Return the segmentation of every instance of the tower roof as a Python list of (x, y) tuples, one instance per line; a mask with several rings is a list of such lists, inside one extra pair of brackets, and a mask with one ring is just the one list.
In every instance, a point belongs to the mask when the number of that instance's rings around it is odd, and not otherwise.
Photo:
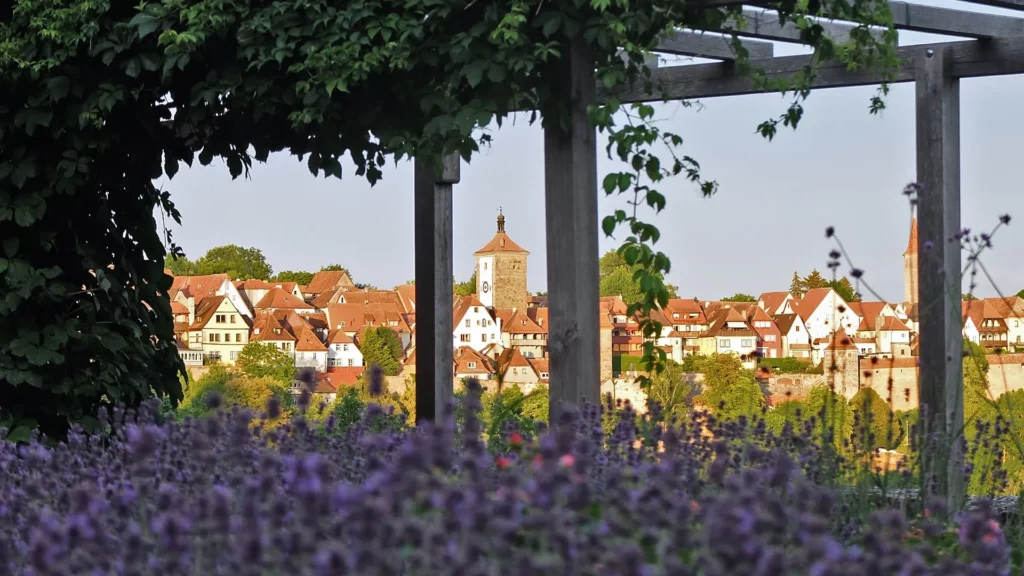
[(915, 215), (912, 219), (911, 227), (908, 244), (904, 255), (916, 255), (918, 252), (918, 225), (916, 217)]
[(518, 245), (509, 237), (505, 231), (505, 218), (499, 209), (499, 215), (497, 219), (497, 232), (493, 238), (484, 246), (473, 254), (478, 255), (488, 254), (500, 252), (509, 253), (518, 253), (529, 254), (529, 252)]

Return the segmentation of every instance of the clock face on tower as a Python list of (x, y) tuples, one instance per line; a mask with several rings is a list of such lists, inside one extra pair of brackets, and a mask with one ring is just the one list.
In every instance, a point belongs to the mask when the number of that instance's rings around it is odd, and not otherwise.
[(482, 284), (481, 288), (483, 293), (488, 293), (490, 289), (489, 283), (485, 280)]

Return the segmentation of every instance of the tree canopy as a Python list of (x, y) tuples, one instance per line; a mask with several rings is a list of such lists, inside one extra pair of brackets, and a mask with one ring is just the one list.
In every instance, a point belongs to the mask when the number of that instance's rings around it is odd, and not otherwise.
[(196, 264), (183, 255), (175, 257), (171, 254), (166, 254), (164, 266), (173, 276), (187, 276), (196, 274)]
[(722, 302), (756, 302), (757, 300), (755, 297), (748, 294), (741, 293), (737, 293), (732, 296), (726, 297), (721, 299)]
[(680, 419), (685, 417), (699, 391), (699, 387), (692, 375), (684, 372), (682, 366), (674, 362), (670, 362), (664, 371), (652, 376), (647, 392), (648, 401), (656, 401), (661, 407), (666, 417), (676, 417)]
[(873, 389), (869, 387), (864, 387), (856, 393), (849, 403), (854, 420), (852, 441), (854, 446), (862, 450), (872, 450), (876, 448), (894, 449), (901, 443), (903, 434), (900, 423), (896, 418), (888, 403)]
[(708, 356), (695, 357), (694, 366), (697, 372), (703, 374), (702, 390), (698, 400), (720, 418), (731, 421), (745, 415), (749, 420), (761, 414), (765, 404), (764, 394), (756, 380), (753, 371), (743, 368), (740, 358), (733, 354), (716, 354)]
[[(666, 203), (658, 182), (680, 173), (711, 195), (716, 185), (703, 179), (695, 159), (679, 156), (662, 162), (651, 143), (680, 147), (682, 139), (655, 126), (653, 106), (643, 104), (627, 110), (614, 98), (615, 90), (633, 83), (655, 94), (643, 56), (667, 29), (716, 27), (742, 7), (696, 9), (681, 0), (655, 0), (651, 3), (565, 0), (350, 2), (283, 0), (269, 3), (160, 0), (135, 4), (105, 0), (69, 3), (16, 0), (0, 12), (0, 127), (4, 133), (0, 159), (0, 273), (0, 331), (8, 345), (0, 351), (0, 396), (51, 431), (83, 418), (108, 401), (136, 404), (156, 393), (176, 402), (183, 396), (177, 376), (184, 368), (175, 346), (163, 255), (181, 252), (156, 214), (181, 222), (169, 193), (156, 187), (156, 179), (174, 177), (182, 166), (222, 161), (234, 179), (279, 150), (297, 155), (314, 175), (342, 177), (341, 156), (351, 158), (354, 174), (376, 183), (388, 158), (418, 157), (439, 164), (442, 153), (459, 152), (466, 161), (491, 135), (484, 128), (519, 110), (536, 109), (547, 128), (564, 131), (570, 126), (569, 96), (558, 89), (566, 50), (572, 45), (591, 53), (603, 89), (589, 119), (609, 137), (609, 156), (623, 161), (623, 170), (605, 175), (603, 190), (636, 197), (636, 204), (660, 211)], [(815, 54), (815, 64), (835, 58), (848, 65), (896, 67), (896, 35), (857, 34), (840, 50), (812, 16), (821, 14), (884, 26), (892, 20), (886, 5), (865, 0), (805, 3), (784, 0), (778, 7), (782, 24), (792, 23)], [(670, 258), (653, 247), (660, 233), (635, 210), (618, 210), (601, 223), (606, 235), (627, 227), (623, 256), (647, 282), (637, 309), (647, 311), (668, 296), (657, 275), (669, 272)], [(198, 272), (231, 272), (237, 279), (269, 278), (273, 272), (263, 259), (239, 249), (196, 261)], [(798, 120), (815, 69), (793, 78), (766, 79), (767, 90), (792, 90), (788, 110), (757, 127), (767, 138)]]
[(477, 291), (477, 275), (475, 270), (467, 281), (461, 282), (454, 281), (453, 289), (453, 294), (459, 296), (467, 296), (475, 294)]
[(833, 288), (842, 299), (847, 302), (855, 302), (860, 301), (860, 296), (851, 282), (848, 278), (844, 276), (837, 280), (827, 280), (817, 269), (813, 269), (808, 275), (801, 277), (798, 272), (794, 271), (789, 292), (796, 298), (802, 298), (810, 289), (827, 288)]
[(280, 272), (272, 279), (276, 282), (294, 282), (300, 285), (308, 285), (314, 276), (315, 273), (303, 271), (291, 271), (289, 270)]
[[(629, 303), (642, 299), (643, 291), (634, 276), (639, 267), (638, 265), (629, 265), (618, 251), (612, 250), (605, 253), (599, 260), (599, 295), (604, 296), (621, 296), (624, 302)], [(666, 283), (669, 298), (677, 298), (678, 287)], [(664, 282), (664, 275), (660, 273), (659, 278)]]
[(246, 344), (237, 356), (235, 367), (245, 374), (254, 378), (270, 378), (285, 386), (290, 386), (295, 376), (295, 369), (293, 360), (283, 351), (273, 344), (254, 341)]
[(268, 280), (272, 277), (272, 268), (267, 262), (261, 250), (257, 248), (245, 248), (231, 244), (213, 248), (195, 262), (196, 273), (200, 275), (219, 274), (226, 274), (234, 280), (247, 280), (251, 279)]
[(364, 365), (369, 366), (376, 364), (389, 376), (397, 375), (401, 368), (399, 361), (403, 350), (399, 336), (388, 326), (368, 327), (361, 337), (360, 348), (364, 361)]

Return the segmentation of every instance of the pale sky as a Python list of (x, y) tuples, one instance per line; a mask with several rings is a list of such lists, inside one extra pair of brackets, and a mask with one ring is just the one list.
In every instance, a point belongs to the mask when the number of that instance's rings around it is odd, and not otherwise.
[[(817, 90), (805, 104), (805, 117), (796, 131), (781, 130), (772, 143), (754, 132), (759, 123), (784, 111), (788, 102), (776, 94), (707, 99), (688, 109), (677, 103), (656, 105), (662, 129), (680, 134), (685, 141), (681, 152), (700, 161), (705, 177), (719, 181), (719, 193), (708, 199), (681, 177), (663, 183), (667, 210), (650, 218), (663, 232), (657, 247), (673, 260), (668, 280), (680, 287), (680, 296), (714, 300), (738, 292), (753, 293), (787, 289), (794, 270), (804, 274), (817, 267), (824, 275), (831, 245), (823, 230), (833, 225), (866, 279), (889, 301), (902, 301), (902, 254), (908, 239), (909, 209), (901, 190), (915, 178), (914, 87), (912, 83), (893, 86), (881, 116), (871, 116), (866, 109), (875, 87)], [(388, 164), (382, 181), (372, 188), (346, 162), (343, 180), (314, 178), (297, 158), (281, 153), (253, 167), (250, 179), (232, 180), (223, 162), (181, 170), (172, 181), (162, 181), (181, 213), (183, 225), (172, 227), (176, 241), (192, 259), (215, 246), (231, 243), (261, 248), (274, 270), (315, 270), (334, 262), (348, 267), (355, 280), (387, 289), (414, 277), (412, 164)], [(962, 223), (973, 230), (988, 230), (1007, 212), (1016, 219), (994, 238), (994, 249), (982, 259), (1004, 294), (1024, 289), (1024, 193), (1024, 115), (1020, 108), (1024, 75), (961, 80)], [(528, 269), (530, 291), (546, 290), (542, 130), (522, 117), (493, 132), (494, 144), (462, 167), (462, 180), (454, 192), (454, 270), (459, 281), (469, 277), (474, 267), (473, 253), (492, 237), (499, 205), (503, 209), (511, 238), (531, 252)], [(598, 182), (617, 165), (604, 156), (605, 137), (599, 135)], [(943, 41), (942, 37), (901, 31), (901, 45)], [(602, 191), (598, 216), (607, 215), (622, 204), (622, 198), (605, 198)], [(1008, 12), (948, 1), (931, 5), (1004, 14)], [(974, 291), (978, 296), (995, 296), (995, 289), (986, 282)], [(799, 53), (802, 48), (776, 44), (776, 55)], [(601, 252), (617, 247), (621, 241), (601, 237)]]

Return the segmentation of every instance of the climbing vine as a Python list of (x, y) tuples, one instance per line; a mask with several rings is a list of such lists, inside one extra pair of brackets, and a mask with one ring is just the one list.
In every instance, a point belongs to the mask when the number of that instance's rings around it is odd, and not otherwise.
[[(0, 313), (0, 426), (35, 426), (57, 434), (74, 421), (88, 426), (100, 404), (136, 403), (154, 394), (178, 401), (182, 392), (163, 260), (167, 251), (181, 253), (154, 216), (154, 208), (178, 221), (172, 198), (153, 183), (162, 176), (173, 178), (181, 166), (222, 160), (235, 178), (273, 152), (286, 150), (304, 160), (312, 174), (342, 178), (341, 156), (348, 154), (358, 175), (376, 183), (386, 160), (458, 151), (467, 161), (491, 136), (479, 129), (524, 109), (537, 110), (546, 125), (568, 121), (560, 99), (552, 92), (561, 46), (581, 34), (593, 53), (604, 92), (591, 120), (609, 139), (609, 152), (630, 168), (603, 179), (605, 192), (633, 193), (634, 206), (663, 210), (667, 198), (657, 188), (669, 175), (684, 174), (709, 195), (716, 187), (702, 178), (696, 160), (675, 154), (683, 140), (656, 127), (649, 104), (625, 108), (613, 97), (618, 87), (641, 82), (653, 93), (658, 89), (643, 59), (665, 30), (675, 27), (716, 27), (741, 14), (738, 8), (704, 9), (680, 0), (383, 0), (264, 0), (155, 0), (139, 3), (111, 0), (15, 0), (0, 8)], [(787, 0), (776, 6), (784, 22), (793, 22), (815, 52), (814, 62), (837, 57), (852, 66), (894, 65), (894, 38), (855, 33), (847, 45), (835, 46), (810, 16), (824, 14), (886, 25), (886, 4), (868, 0), (817, 2)], [(617, 212), (603, 223), (608, 235), (624, 224), (630, 231), (621, 251), (636, 271), (645, 298), (629, 307), (645, 315), (668, 298), (660, 275), (669, 270), (669, 257), (654, 250), (659, 231), (637, 212)], [(781, 119), (769, 122), (763, 132), (773, 135), (777, 124), (796, 126), (815, 66), (788, 81), (768, 80), (741, 55), (739, 65), (768, 88), (793, 92), (795, 102)], [(653, 367), (665, 363), (651, 344), (644, 355)], [(671, 161), (660, 160), (655, 145), (669, 145)], [(648, 319), (642, 325), (646, 335), (661, 328)]]

